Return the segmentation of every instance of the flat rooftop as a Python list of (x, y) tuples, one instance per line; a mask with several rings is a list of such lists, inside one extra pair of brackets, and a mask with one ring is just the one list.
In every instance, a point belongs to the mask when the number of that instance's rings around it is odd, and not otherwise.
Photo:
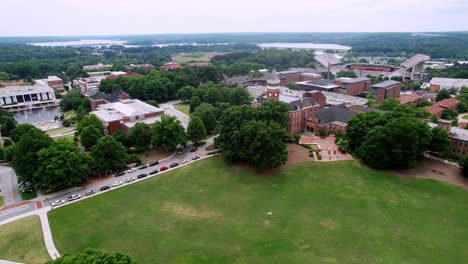
[(359, 106), (363, 106), (367, 105), (368, 101), (366, 98), (356, 97), (357, 96), (352, 96), (336, 93), (322, 91), (326, 98), (326, 103), (330, 105), (339, 105), (344, 103), (347, 106), (354, 106), (352, 105)]
[(317, 80), (315, 81), (310, 81), (296, 82), (296, 84), (307, 86), (316, 87), (324, 89), (331, 89), (341, 87), (334, 82), (335, 81), (327, 80)]
[(4, 87), (0, 88), (0, 97), (12, 96), (29, 94), (40, 93), (44, 93), (49, 92), (54, 93), (53, 89), (47, 85), (41, 84), (34, 84), (36, 85), (20, 86), (14, 86)]
[(433, 77), (430, 82), (431, 84), (435, 84), (443, 86), (465, 87), (468, 87), (468, 79), (463, 79), (449, 78)]
[(392, 86), (397, 84), (401, 84), (400, 82), (392, 80), (385, 80), (385, 81), (372, 85), (372, 87), (379, 88), (388, 88)]
[(336, 80), (338, 80), (344, 83), (352, 84), (353, 83), (358, 83), (363, 82), (370, 81), (370, 79), (366, 77), (351, 78), (347, 77), (343, 77), (339, 78), (336, 78)]
[(100, 105), (96, 111), (91, 112), (91, 114), (95, 114), (97, 117), (105, 122), (109, 122), (113, 121), (120, 120), (127, 117), (129, 118), (143, 115), (151, 113), (163, 111), (162, 109), (158, 108), (136, 99), (127, 99), (119, 102), (104, 104)]

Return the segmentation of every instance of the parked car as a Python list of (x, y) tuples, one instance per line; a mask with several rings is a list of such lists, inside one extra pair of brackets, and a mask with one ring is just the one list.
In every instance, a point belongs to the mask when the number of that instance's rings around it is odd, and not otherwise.
[(52, 206), (57, 206), (65, 203), (65, 200), (57, 200), (53, 202), (52, 201)]
[(195, 155), (196, 156), (192, 156), (192, 160), (196, 160), (200, 158), (199, 156)]
[(179, 166), (179, 163), (175, 162), (170, 164), (170, 168), (173, 168)]
[(159, 164), (159, 161), (156, 160), (151, 162), (149, 164), (150, 168), (151, 167)]
[(81, 195), (79, 194), (75, 194), (73, 195), (72, 195), (68, 197), (68, 201), (71, 201), (76, 200), (81, 198)]
[(129, 173), (131, 173), (137, 171), (137, 168), (132, 168), (126, 171)]
[(148, 176), (148, 174), (144, 173), (140, 174), (136, 177), (139, 179), (143, 178)]
[(158, 172), (158, 170), (154, 170), (149, 173), (151, 175), (159, 173)]
[(143, 165), (138, 168), (140, 170), (145, 169), (149, 166), (146, 164), (144, 165)]
[(135, 177), (129, 177), (131, 178), (126, 178), (126, 182), (129, 183), (127, 182), (132, 182), (136, 180)]
[(188, 151), (193, 152), (194, 152), (198, 150), (198, 148), (197, 147), (193, 147)]
[(117, 181), (113, 183), (112, 186), (115, 187), (122, 185), (124, 183), (121, 181)]
[(117, 173), (116, 172), (115, 177), (119, 177), (125, 175), (125, 171), (122, 171)]
[(182, 164), (185, 164), (191, 161), (189, 160), (187, 160), (187, 159), (183, 161)]
[(163, 166), (161, 167), (160, 168), (161, 173), (163, 171), (164, 171), (168, 169), (169, 168), (165, 166)]
[(110, 186), (106, 185), (104, 187), (103, 185), (100, 189), (100, 191), (104, 191), (110, 189)]
[(20, 182), (19, 187), (22, 189), (28, 188), (34, 185), (32, 184), (34, 183), (28, 182)]
[(87, 197), (88, 196), (93, 194), (96, 192), (94, 190), (90, 190), (86, 192)]

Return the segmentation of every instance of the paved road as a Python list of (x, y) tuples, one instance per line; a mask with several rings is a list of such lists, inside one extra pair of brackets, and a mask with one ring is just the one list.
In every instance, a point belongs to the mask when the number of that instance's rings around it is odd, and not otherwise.
[(0, 190), (1, 190), (4, 197), (4, 205), (7, 205), (22, 201), (20, 193), (19, 188), (17, 177), (14, 171), (11, 167), (4, 166), (0, 166)]
[(190, 119), (188, 116), (181, 112), (176, 109), (175, 110), (175, 105), (181, 103), (180, 99), (176, 101), (171, 101), (160, 105), (160, 108), (164, 110), (165, 114), (169, 115), (174, 116), (179, 119), (184, 127), (187, 128), (189, 123)]
[(4, 210), (0, 211), (0, 222), (23, 214), (26, 213), (34, 211), (37, 209), (35, 203), (28, 203), (28, 204), (17, 206), (13, 208), (6, 210)]

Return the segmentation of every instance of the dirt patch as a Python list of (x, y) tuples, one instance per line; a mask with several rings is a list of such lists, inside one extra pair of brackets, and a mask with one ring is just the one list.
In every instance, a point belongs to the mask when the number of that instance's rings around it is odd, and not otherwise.
[(468, 179), (462, 176), (458, 167), (441, 161), (429, 159), (424, 159), (419, 161), (414, 168), (408, 169), (388, 170), (388, 172), (402, 176), (417, 178), (432, 179), (447, 183), (458, 186), (468, 190)]
[(306, 148), (296, 144), (287, 144), (288, 158), (286, 165), (286, 166), (292, 164), (300, 163), (306, 161), (314, 161), (314, 157), (309, 157), (309, 150)]
[(336, 230), (334, 229), (338, 228), (338, 224), (332, 219), (325, 219), (321, 221), (320, 220), (320, 224), (321, 226), (330, 230)]
[(222, 214), (213, 210), (202, 209), (198, 209), (179, 203), (168, 202), (164, 204), (164, 210), (172, 213), (180, 217), (185, 218), (200, 220), (203, 219), (209, 219), (218, 218), (222, 217)]
[(163, 151), (158, 151), (154, 150), (147, 153), (138, 154), (138, 158), (140, 159), (143, 164), (146, 163), (148, 163), (155, 160), (161, 160), (168, 157), (173, 154), (171, 152)]

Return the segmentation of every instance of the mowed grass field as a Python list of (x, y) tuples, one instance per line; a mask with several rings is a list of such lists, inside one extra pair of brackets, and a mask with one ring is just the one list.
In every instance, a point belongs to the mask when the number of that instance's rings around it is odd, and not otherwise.
[[(363, 168), (357, 161), (326, 163), (309, 162), (295, 165), (271, 175), (258, 175), (240, 167), (228, 167), (218, 157), (213, 157), (111, 192), (51, 211), (49, 216), (55, 243), (60, 252), (77, 252), (89, 247), (105, 250), (127, 253), (140, 263), (378, 263), (460, 263), (468, 259), (468, 191), (430, 180), (419, 180), (397, 177)], [(272, 216), (267, 215), (267, 210), (272, 210)]]
[(17, 261), (22, 263), (35, 264), (43, 264), (50, 258), (46, 250), (43, 238), (39, 217), (37, 216), (31, 216), (26, 218), (22, 219), (0, 226), (0, 259), (4, 260)]
[(176, 103), (175, 108), (188, 116), (190, 116), (190, 105), (188, 104), (177, 104)]

